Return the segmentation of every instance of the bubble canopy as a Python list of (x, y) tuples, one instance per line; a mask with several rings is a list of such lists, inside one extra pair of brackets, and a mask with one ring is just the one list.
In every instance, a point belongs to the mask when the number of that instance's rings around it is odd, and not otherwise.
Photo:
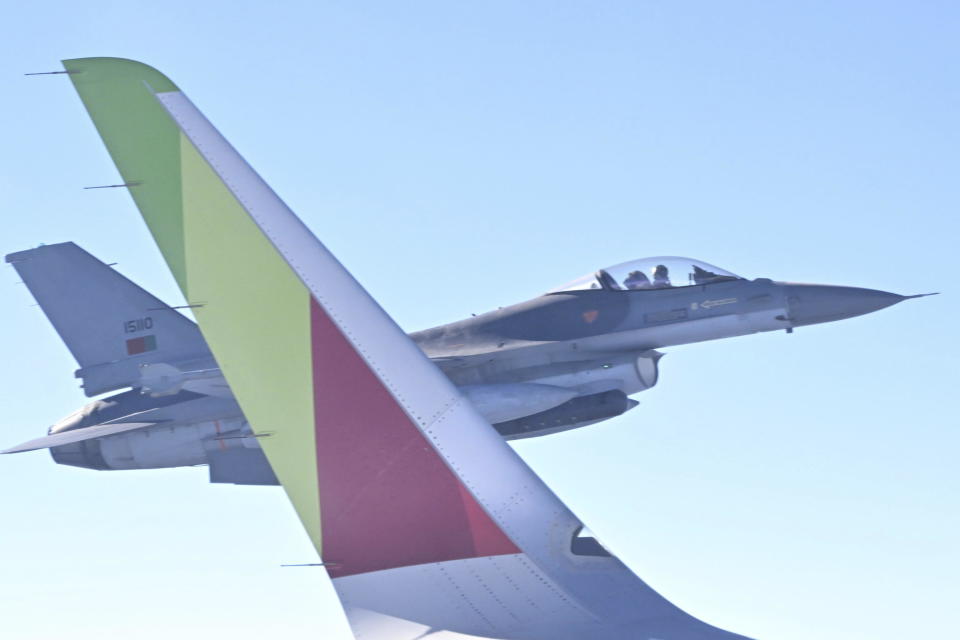
[(704, 285), (743, 279), (735, 274), (710, 264), (695, 259), (673, 256), (660, 256), (639, 259), (618, 264), (581, 277), (547, 293), (579, 290), (596, 289), (621, 290), (625, 291), (662, 289)]

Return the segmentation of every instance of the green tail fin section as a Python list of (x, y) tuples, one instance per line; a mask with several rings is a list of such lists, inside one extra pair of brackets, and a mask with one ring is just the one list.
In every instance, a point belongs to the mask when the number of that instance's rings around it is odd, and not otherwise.
[(186, 285), (180, 163), (181, 131), (169, 117), (155, 97), (156, 92), (178, 91), (177, 86), (155, 69), (135, 61), (112, 58), (88, 58), (62, 61), (71, 79), (118, 169), (125, 184), (132, 185), (129, 189), (182, 290)]
[(111, 58), (88, 58), (63, 61), (72, 81), (184, 295), (191, 305), (201, 330), (276, 473), (319, 552), (321, 543), (310, 339), (310, 293), (214, 169), (165, 108), (164, 98), (188, 103), (175, 84), (153, 68), (134, 61)]

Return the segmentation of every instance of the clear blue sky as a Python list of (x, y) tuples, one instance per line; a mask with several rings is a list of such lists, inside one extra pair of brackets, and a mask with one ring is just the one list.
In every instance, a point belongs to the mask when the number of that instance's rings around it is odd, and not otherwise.
[[(177, 301), (175, 286), (126, 193), (81, 188), (115, 181), (114, 169), (66, 77), (22, 77), (22, 72), (56, 70), (60, 58), (103, 55), (137, 58), (168, 73), (396, 318), (412, 331), (524, 299), (597, 267), (647, 255), (692, 255), (746, 276), (873, 287), (902, 293), (945, 292), (842, 323), (679, 348), (663, 359), (661, 381), (632, 413), (597, 426), (518, 445), (526, 459), (637, 573), (685, 609), (715, 624), (767, 640), (897, 640), (955, 634), (960, 570), (957, 295), (960, 10), (955, 2), (132, 2), (10, 3), (0, 24), (0, 115), (6, 124), (0, 164), (0, 253), (71, 239), (167, 300)], [(54, 465), (44, 452), (0, 458), (0, 616), (2, 636), (26, 640), (53, 638), (350, 638), (322, 570), (279, 568), (280, 563), (312, 561), (312, 551), (280, 490), (207, 485), (205, 469), (97, 473)], [(85, 401), (72, 376), (75, 364), (9, 267), (0, 274), (0, 440), (6, 446), (34, 437)]]

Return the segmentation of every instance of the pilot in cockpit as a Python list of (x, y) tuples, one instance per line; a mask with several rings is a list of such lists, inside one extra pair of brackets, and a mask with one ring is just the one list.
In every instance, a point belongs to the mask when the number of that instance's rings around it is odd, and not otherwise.
[(672, 287), (669, 277), (668, 269), (665, 265), (661, 264), (655, 267), (653, 273), (653, 288), (668, 288)]
[(623, 283), (626, 289), (631, 290), (648, 289), (652, 287), (651, 283), (646, 274), (641, 271), (636, 270), (630, 272)]

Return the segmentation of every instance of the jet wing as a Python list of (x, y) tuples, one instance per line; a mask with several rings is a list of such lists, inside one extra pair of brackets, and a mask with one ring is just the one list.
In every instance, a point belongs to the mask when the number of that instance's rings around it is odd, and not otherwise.
[(698, 621), (665, 600), (592, 539), (577, 536), (583, 525), (529, 468), (169, 79), (150, 67), (126, 59), (94, 58), (64, 61), (66, 69), (188, 301), (202, 331), (250, 423), (265, 452), (327, 569), (357, 637), (372, 640), (430, 638), (713, 640), (743, 638)]
[(68, 431), (34, 439), (13, 447), (0, 451), (0, 454), (7, 454), (24, 452), (60, 446), (98, 438), (153, 426), (157, 422), (126, 422), (97, 425)]

